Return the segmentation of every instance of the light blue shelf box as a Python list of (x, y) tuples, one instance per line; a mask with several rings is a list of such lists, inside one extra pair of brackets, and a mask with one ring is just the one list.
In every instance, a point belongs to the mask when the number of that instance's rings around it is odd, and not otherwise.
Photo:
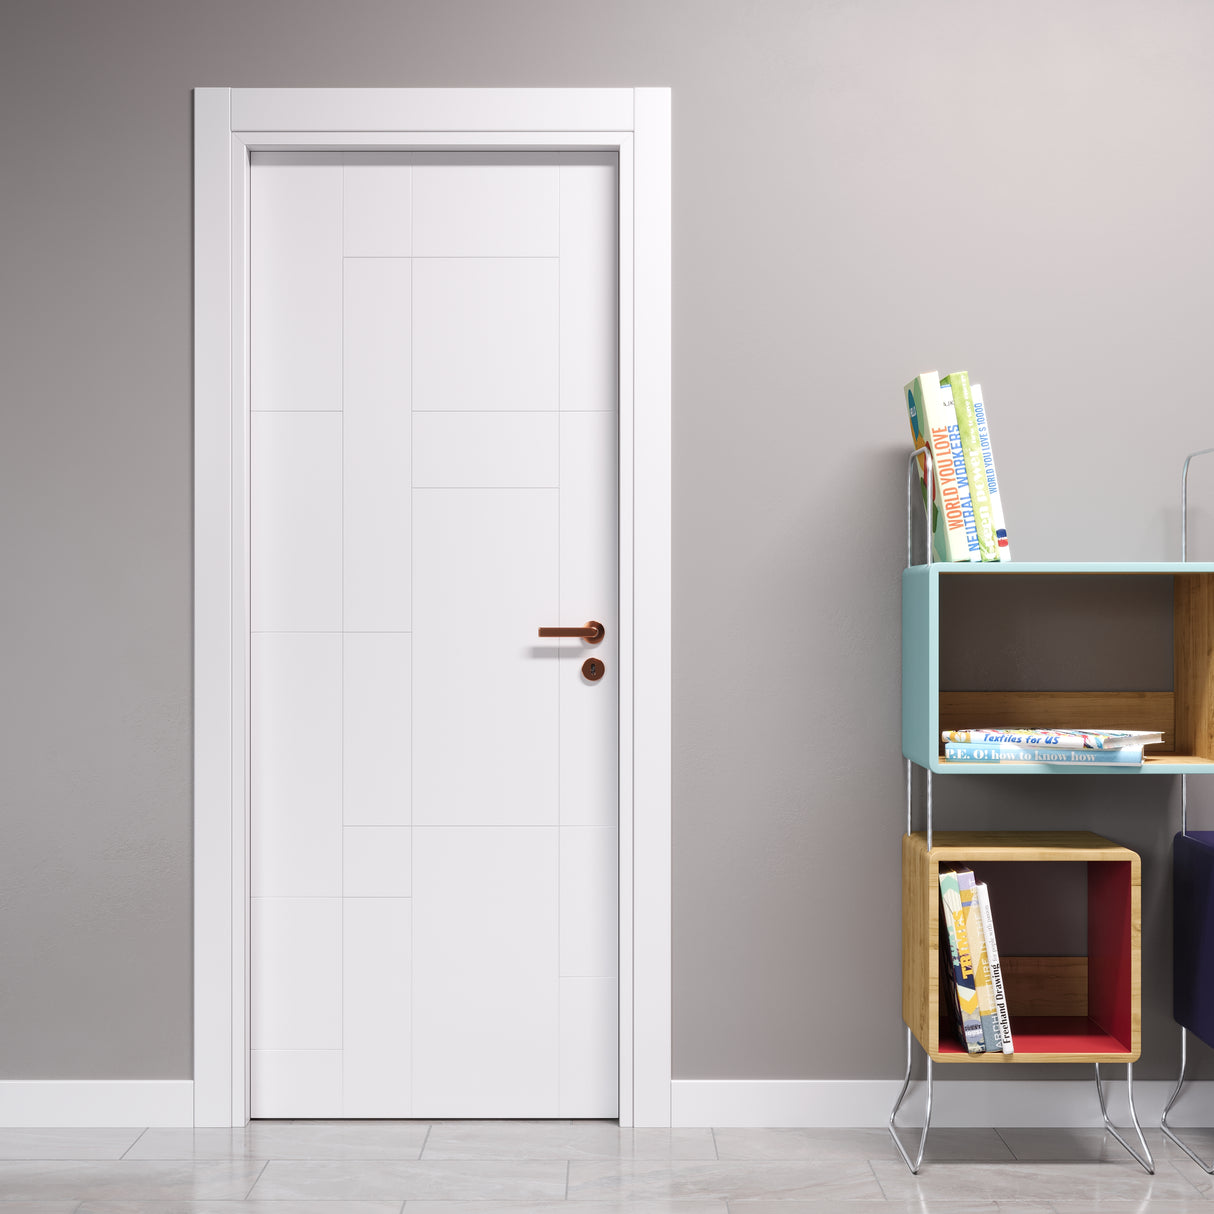
[(988, 764), (945, 760), (939, 753), (940, 578), (991, 577), (1032, 574), (1069, 575), (1164, 575), (1214, 573), (1214, 562), (1010, 562), (1006, 563), (916, 565), (904, 570), (902, 584), (902, 750), (905, 757), (935, 773), (999, 775), (1109, 775), (1118, 776), (1214, 774), (1214, 760), (1173, 761), (1165, 754), (1138, 767), (1074, 767), (1045, 763)]

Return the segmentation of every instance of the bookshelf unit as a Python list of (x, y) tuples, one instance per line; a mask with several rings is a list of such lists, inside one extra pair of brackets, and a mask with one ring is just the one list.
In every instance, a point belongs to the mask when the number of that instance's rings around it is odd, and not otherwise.
[[(1214, 563), (1185, 562), (1185, 470), (1182, 476), (1181, 562), (933, 564), (928, 538), (926, 564), (912, 564), (912, 526), (920, 453), (910, 453), (907, 466), (907, 566), (902, 575), (902, 748), (906, 764), (906, 826), (903, 842), (903, 1018), (906, 1028), (906, 1072), (887, 1124), (898, 1150), (912, 1173), (919, 1171), (930, 1126), (934, 1064), (1092, 1063), (1104, 1128), (1150, 1174), (1155, 1167), (1134, 1107), (1133, 1065), (1141, 1049), (1141, 864), (1137, 853), (1089, 832), (934, 832), (931, 783), (936, 775), (1180, 775), (1183, 835), (1188, 775), (1214, 773)], [(1087, 936), (1085, 956), (1016, 956), (1000, 948), (1015, 1053), (968, 1055), (940, 1008), (939, 868), (942, 862), (970, 866), (980, 878), (983, 864), (1084, 864), (1087, 878)], [(1090, 689), (1059, 688), (1029, 662), (1047, 624), (1019, 619), (1010, 639), (978, 622), (960, 631), (948, 596), (979, 588), (1005, 602), (1015, 588), (1039, 599), (1065, 612), (1095, 585), (1104, 603), (1116, 603), (1116, 579), (1154, 579), (1137, 585), (1159, 608), (1137, 627), (1130, 649), (1144, 639), (1165, 669), (1137, 685), (1124, 648), (1095, 649), (1103, 661)], [(974, 727), (1101, 727), (1160, 730), (1165, 738), (1141, 767), (1106, 767), (1028, 762), (987, 764), (943, 759), (942, 729)], [(911, 1084), (914, 1042), (925, 1054), (926, 1111), (914, 1157), (899, 1138), (896, 1117)], [(1131, 1145), (1110, 1120), (1101, 1064), (1125, 1063), (1129, 1116), (1140, 1150)], [(971, 662), (972, 679), (958, 679), (958, 663), (942, 688), (942, 652), (955, 659), (968, 638), (1002, 661)], [(914, 831), (912, 765), (925, 769), (926, 830)], [(1072, 610), (1066, 626), (1081, 629), (1077, 651), (1089, 649), (1082, 631), (1105, 612)], [(1016, 906), (1001, 905), (997, 888), (991, 887), (996, 933)], [(994, 669), (1013, 673), (1004, 681), (981, 674)], [(1174, 1101), (1184, 1080), (1184, 1031), (1182, 1026), (1182, 1067)], [(941, 626), (945, 616), (954, 617), (947, 636)]]
[[(954, 1064), (1097, 1062), (1133, 1063), (1140, 1054), (1140, 859), (1136, 853), (1089, 832), (936, 832), (929, 851), (924, 831), (903, 837), (903, 1019), (928, 1057), (936, 1062)], [(946, 1009), (940, 1006), (940, 898), (938, 880), (941, 863), (970, 866), (981, 879), (983, 863), (1086, 864), (1088, 918), (1086, 956), (1001, 956), (1016, 1053), (968, 1054), (957, 1039)], [(995, 888), (996, 911), (1007, 921), (1016, 908), (1002, 903)]]
[[(1012, 563), (1000, 564), (912, 565), (902, 572), (902, 745), (904, 757), (934, 773), (1090, 775), (1129, 777), (1214, 773), (1214, 564), (1190, 562), (1124, 563)], [(1040, 578), (1056, 585), (1067, 579), (1099, 577), (1103, 575), (1170, 579), (1173, 612), (1156, 627), (1172, 629), (1173, 668), (1171, 690), (1061, 691), (1046, 687), (1014, 690), (992, 687), (941, 690), (941, 602), (963, 578)], [(1141, 768), (1083, 767), (1033, 763), (984, 764), (944, 760), (941, 730), (979, 724), (987, 726), (1068, 726), (1116, 723), (1117, 727), (1159, 730), (1165, 734), (1163, 745), (1149, 752)], [(997, 645), (998, 638), (987, 636), (984, 642)]]

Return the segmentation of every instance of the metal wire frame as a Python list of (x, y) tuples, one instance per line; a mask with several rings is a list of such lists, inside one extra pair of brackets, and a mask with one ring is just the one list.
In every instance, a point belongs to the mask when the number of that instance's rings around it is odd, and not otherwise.
[[(888, 1119), (888, 1128), (897, 1149), (912, 1174), (918, 1174), (922, 1162), (931, 1121), (933, 1090), (933, 1060), (926, 1056), (926, 1109), (917, 1150), (913, 1159), (902, 1143), (896, 1125), (896, 1117), (910, 1087), (913, 1058), (913, 1035), (908, 1025), (906, 1030), (906, 1070), (903, 1083)], [(916, 462), (923, 457), (925, 541), (924, 563), (930, 565), (932, 561), (931, 505), (934, 497), (933, 456), (927, 445), (909, 454), (907, 465), (907, 535), (906, 568), (910, 568), (913, 560), (913, 544), (914, 488), (918, 480)], [(911, 835), (913, 828), (913, 767), (911, 759), (906, 759), (906, 833)], [(932, 797), (932, 771), (926, 769), (926, 844), (931, 849), (933, 832)]]
[(1186, 457), (1182, 468), (1181, 485), (1181, 562), (1187, 561), (1187, 480), (1190, 462), (1195, 458), (1214, 452), (1214, 447), (1192, 452)]
[(906, 1029), (906, 1047), (907, 1057), (905, 1078), (888, 1120), (888, 1128), (896, 1147), (912, 1174), (918, 1174), (921, 1166), (931, 1120), (933, 1092), (933, 1062), (930, 1056), (926, 1056), (926, 1105), (923, 1125), (916, 1154), (913, 1160), (901, 1141), (895, 1122), (896, 1116), (909, 1088), (911, 1080), (913, 1054), (912, 1049), (913, 1036), (909, 1025)]
[(1149, 1175), (1156, 1173), (1152, 1154), (1146, 1143), (1135, 1109), (1133, 1093), (1133, 1063), (1127, 1063), (1127, 1097), (1131, 1121), (1142, 1149), (1141, 1155), (1125, 1139), (1111, 1120), (1108, 1113), (1105, 1089), (1100, 1074), (1100, 1063), (1094, 1063), (1095, 1081), (1104, 1127), (1113, 1137)]
[(1187, 1062), (1187, 1051), (1188, 1029), (1181, 1024), (1181, 1056), (1180, 1071), (1176, 1086), (1164, 1108), (1161, 1118), (1160, 1127), (1166, 1137), (1185, 1152), (1206, 1174), (1214, 1175), (1214, 1162), (1208, 1162), (1199, 1156), (1175, 1131), (1168, 1123), (1168, 1115), (1179, 1096), (1184, 1085)]
[[(932, 562), (931, 506), (934, 495), (933, 459), (930, 447), (925, 446), (910, 453), (907, 462), (907, 535), (906, 568), (911, 568), (913, 556), (913, 503), (914, 487), (918, 479), (916, 472), (916, 462), (921, 455), (924, 459), (924, 492), (925, 550), (923, 563), (930, 566)], [(929, 767), (926, 771), (926, 841), (929, 851), (932, 845), (933, 824), (932, 773)], [(906, 759), (906, 834), (912, 833), (912, 760)]]
[[(1182, 1139), (1168, 1122), (1168, 1115), (1178, 1099), (1184, 1086), (1187, 1064), (1188, 1031), (1185, 1025), (1180, 1025), (1181, 1054), (1179, 1075), (1175, 1088), (1165, 1106), (1161, 1117), (1160, 1128), (1166, 1137), (1185, 1152), (1207, 1174), (1214, 1175), (1214, 1162), (1208, 1162), (1202, 1158)], [(1190, 463), (1195, 458), (1214, 452), (1214, 448), (1206, 448), (1191, 453), (1184, 459), (1181, 478), (1181, 562), (1187, 561), (1187, 481)], [(1187, 775), (1181, 774), (1181, 835), (1187, 835)]]

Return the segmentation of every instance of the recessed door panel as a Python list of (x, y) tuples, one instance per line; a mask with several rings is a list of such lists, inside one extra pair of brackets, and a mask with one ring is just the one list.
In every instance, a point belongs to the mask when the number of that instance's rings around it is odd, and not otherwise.
[[(338, 157), (279, 153), (253, 157), (251, 208), (252, 275), (251, 586), (252, 610), (252, 1112), (255, 1117), (611, 1117), (617, 1113), (618, 993), (617, 173), (614, 157), (580, 154), (359, 153)], [(605, 626), (602, 639), (538, 637), (540, 627), (582, 628), (591, 619)]]

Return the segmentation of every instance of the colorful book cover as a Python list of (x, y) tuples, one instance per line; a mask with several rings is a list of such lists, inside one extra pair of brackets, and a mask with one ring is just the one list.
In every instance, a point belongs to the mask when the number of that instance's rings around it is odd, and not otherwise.
[[(931, 514), (933, 558), (938, 561), (951, 562), (980, 559), (967, 474), (955, 408), (950, 391), (941, 387), (937, 372), (923, 372), (903, 389), (915, 448), (930, 447), (932, 459)], [(925, 503), (928, 491), (924, 458), (917, 461)]]
[(990, 969), (1000, 1035), (1001, 1051), (1006, 1054), (1014, 1053), (1014, 1047), (1010, 1021), (992, 915), (988, 887), (984, 882), (977, 882), (974, 887), (983, 926), (985, 950)]
[(1011, 744), (1024, 746), (1075, 749), (1115, 750), (1161, 743), (1163, 739), (1162, 731), (1050, 730), (1004, 727), (995, 729), (946, 730), (942, 732), (942, 741), (949, 742), (994, 745)]
[(1042, 762), (1063, 766), (1109, 767), (1114, 766), (1141, 766), (1143, 761), (1142, 747), (1127, 747), (1115, 750), (1102, 751), (1082, 749), (1052, 748), (1011, 744), (983, 744), (950, 742), (945, 744), (945, 759), (955, 761), (997, 764), (1001, 763)]
[(985, 1052), (1001, 1053), (1001, 1042), (991, 973), (985, 941), (984, 925), (975, 892), (975, 877), (971, 870), (958, 870), (957, 876), (968, 940), (974, 965), (975, 985)]
[(968, 1053), (984, 1053), (984, 1041), (976, 988), (974, 967), (967, 932), (967, 927), (957, 874), (948, 870), (939, 873), (941, 896), (941, 913), (947, 929), (953, 968), (953, 981), (961, 1022), (959, 1027)]
[[(903, 389), (912, 435), (914, 451), (921, 451), (928, 445), (925, 412), (922, 404), (926, 392), (933, 390), (932, 379), (938, 389), (938, 377), (935, 372), (924, 372)], [(936, 487), (933, 482), (931, 490), (930, 524), (934, 559), (943, 560), (942, 538), (937, 534), (940, 523), (940, 509)], [(916, 461), (920, 483), (922, 500), (926, 511), (929, 491), (926, 459), (921, 455)]]
[(990, 496), (992, 516), (999, 561), (1004, 562), (1011, 560), (1002, 498), (999, 489), (981, 385), (976, 383), (970, 386), (987, 488)]
[(941, 379), (941, 385), (951, 392), (956, 415), (978, 540), (981, 561), (998, 562), (999, 557), (993, 522), (990, 496), (987, 484), (975, 411), (967, 371), (952, 372)]

